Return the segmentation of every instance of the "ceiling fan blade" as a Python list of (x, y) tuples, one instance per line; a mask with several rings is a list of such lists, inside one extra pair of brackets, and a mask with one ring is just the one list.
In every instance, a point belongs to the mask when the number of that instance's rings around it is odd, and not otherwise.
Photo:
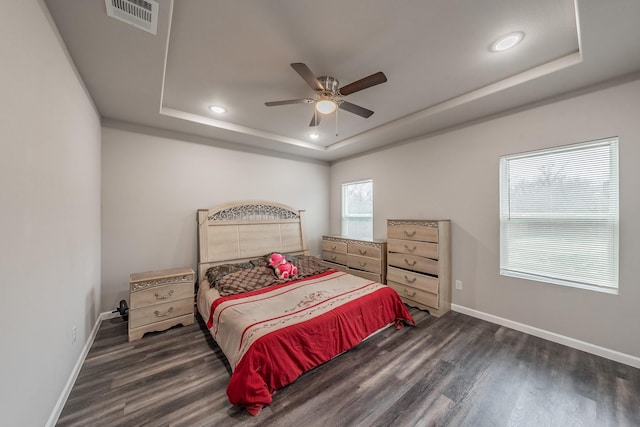
[(307, 98), (303, 98), (305, 99), (285, 100), (281, 101), (265, 102), (266, 107), (267, 106), (276, 106), (294, 104), (299, 104), (303, 103), (305, 104), (314, 103), (313, 99)]
[(348, 95), (361, 90), (383, 83), (387, 81), (387, 78), (383, 72), (378, 72), (351, 83), (339, 89), (339, 93), (344, 96)]
[(352, 103), (346, 101), (342, 101), (339, 106), (339, 108), (365, 118), (370, 117), (374, 112), (365, 108)]
[(314, 114), (311, 120), (309, 125), (310, 127), (314, 127), (319, 125), (321, 120), (321, 114), (318, 114), (314, 112)]
[(313, 73), (306, 64), (302, 63), (292, 63), (291, 66), (307, 83), (314, 91), (323, 91), (324, 89)]

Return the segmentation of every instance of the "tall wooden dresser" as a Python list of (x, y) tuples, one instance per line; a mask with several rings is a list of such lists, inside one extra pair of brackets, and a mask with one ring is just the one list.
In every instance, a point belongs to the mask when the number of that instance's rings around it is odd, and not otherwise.
[(195, 273), (190, 267), (153, 271), (139, 273), (130, 274), (130, 305), (128, 325), (129, 341), (140, 339), (147, 332), (162, 331), (179, 324), (189, 325), (194, 323), (194, 293)]
[(341, 236), (323, 236), (322, 241), (322, 257), (325, 262), (333, 268), (361, 277), (381, 283), (385, 283), (386, 258), (387, 248), (385, 240), (366, 240), (354, 239)]
[(450, 220), (412, 220), (394, 219), (388, 221), (387, 237), (388, 253), (387, 284), (395, 289), (406, 304), (427, 310), (437, 318), (451, 309), (451, 264), (450, 259), (451, 253)]

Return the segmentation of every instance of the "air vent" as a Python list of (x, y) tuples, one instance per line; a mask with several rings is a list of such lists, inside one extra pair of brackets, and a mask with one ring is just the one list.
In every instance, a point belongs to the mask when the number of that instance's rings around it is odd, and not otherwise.
[(108, 17), (109, 16), (156, 35), (157, 29), (157, 23), (159, 6), (158, 2), (151, 0), (105, 0)]

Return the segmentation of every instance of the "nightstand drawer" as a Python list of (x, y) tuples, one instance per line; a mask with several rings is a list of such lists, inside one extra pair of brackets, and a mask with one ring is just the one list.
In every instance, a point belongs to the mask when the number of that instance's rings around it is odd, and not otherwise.
[(193, 314), (193, 298), (186, 299), (154, 305), (136, 309), (129, 310), (129, 328), (132, 329), (181, 316), (188, 314)]
[(171, 302), (191, 297), (194, 291), (192, 283), (174, 283), (131, 293), (131, 298), (130, 305), (132, 309), (168, 302)]

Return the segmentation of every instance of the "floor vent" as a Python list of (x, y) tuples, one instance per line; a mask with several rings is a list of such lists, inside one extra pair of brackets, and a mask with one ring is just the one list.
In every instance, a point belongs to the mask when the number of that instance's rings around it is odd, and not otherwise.
[(122, 21), (153, 34), (156, 35), (159, 5), (155, 0), (105, 0), (108, 17), (109, 16)]

